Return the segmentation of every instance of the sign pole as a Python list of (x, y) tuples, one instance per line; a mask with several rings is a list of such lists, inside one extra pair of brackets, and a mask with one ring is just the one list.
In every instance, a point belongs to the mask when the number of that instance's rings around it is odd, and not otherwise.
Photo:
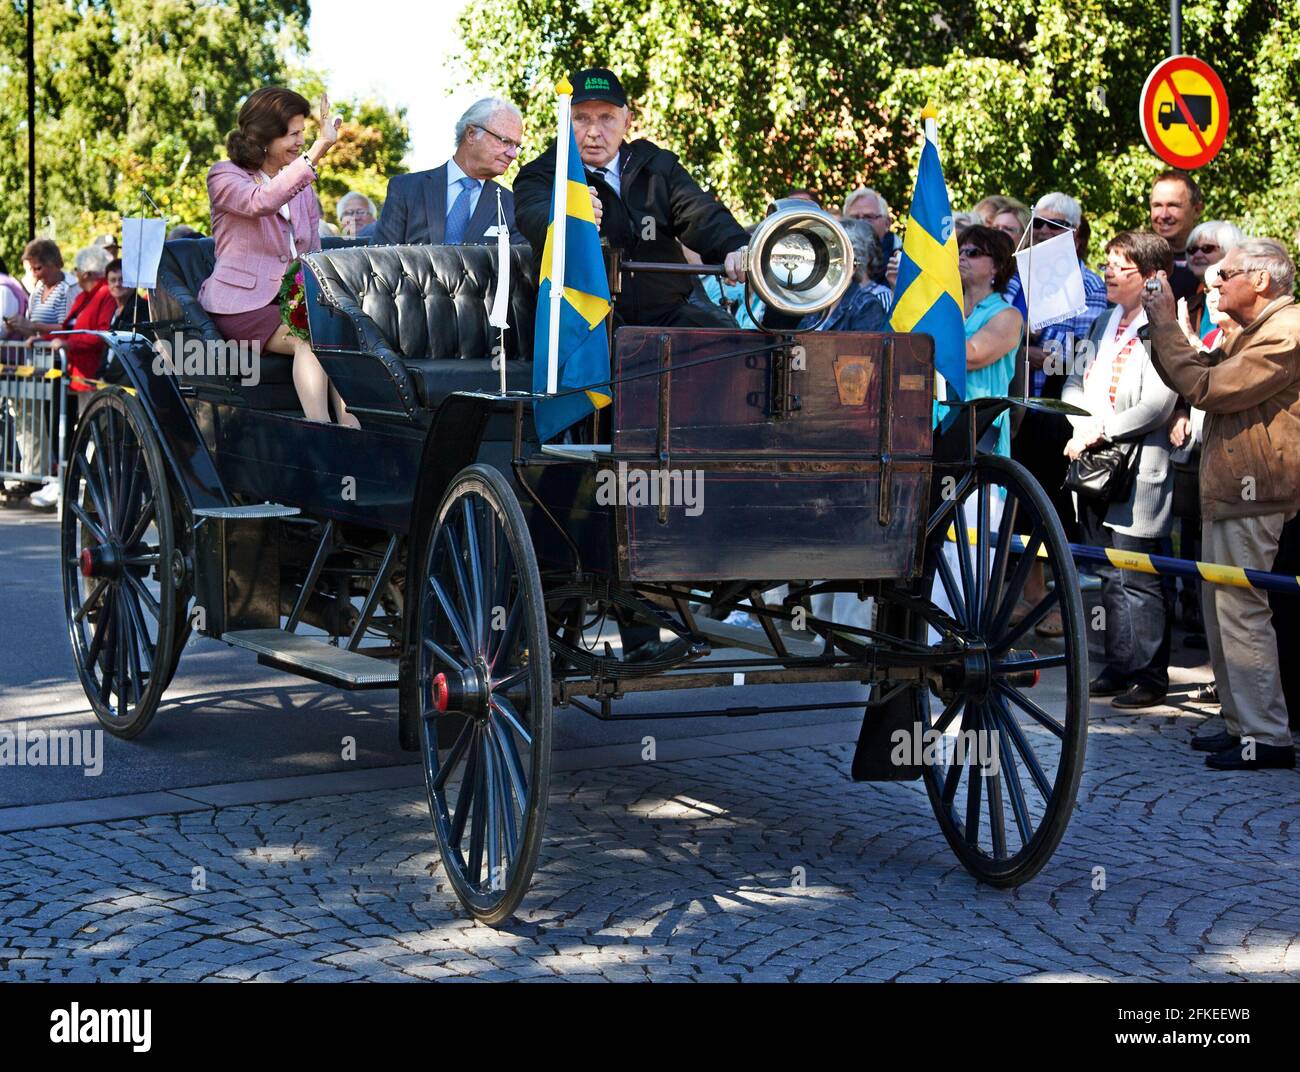
[(555, 152), (555, 181), (552, 213), (549, 334), (548, 344), (547, 393), (554, 395), (558, 390), (558, 369), (559, 333), (563, 300), (567, 222), (568, 176), (571, 101), (572, 87), (565, 77), (557, 86), (557, 134)]
[(27, 138), (28, 174), (28, 239), (33, 240), (36, 236), (36, 170), (35, 63), (34, 17), (35, 0), (27, 0), (26, 9)]
[(1179, 56), (1182, 52), (1181, 40), (1182, 34), (1181, 0), (1170, 0), (1170, 56)]

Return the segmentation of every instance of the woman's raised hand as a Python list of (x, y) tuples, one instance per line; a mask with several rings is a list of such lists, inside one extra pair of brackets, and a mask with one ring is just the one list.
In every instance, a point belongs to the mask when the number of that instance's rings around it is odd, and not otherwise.
[(331, 115), (330, 103), (327, 94), (323, 92), (320, 99), (319, 123), (320, 131), (319, 138), (328, 146), (332, 146), (337, 140), (339, 128), (341, 124), (341, 117)]

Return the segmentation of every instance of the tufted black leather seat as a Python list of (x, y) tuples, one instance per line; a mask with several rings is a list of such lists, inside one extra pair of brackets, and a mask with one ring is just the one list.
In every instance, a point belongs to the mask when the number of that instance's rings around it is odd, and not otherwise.
[[(224, 339), (207, 312), (199, 303), (197, 297), (201, 285), (211, 273), (215, 264), (215, 242), (211, 238), (175, 240), (165, 243), (158, 271), (158, 285), (152, 294), (154, 316), (159, 319), (182, 321), (181, 333), (185, 340), (220, 342)], [(286, 355), (262, 354), (260, 366), (260, 382), (254, 387), (240, 385), (237, 379), (221, 377), (181, 377), (185, 384), (209, 386), (235, 392), (251, 405), (267, 409), (300, 410), (292, 382), (292, 359)], [(367, 240), (328, 237), (321, 240), (324, 249), (342, 249), (367, 244)], [(171, 333), (161, 332), (161, 337), (170, 341)]]
[[(317, 317), (312, 323), (313, 342), (331, 377), (351, 406), (398, 407), (410, 416), (416, 407), (432, 408), (453, 391), (499, 389), (500, 373), (490, 367), (500, 332), (487, 323), (497, 277), (496, 247), (403, 245), (320, 251), (304, 258), (319, 293)], [(536, 285), (529, 246), (511, 246), (511, 299), (504, 348), (509, 388), (527, 390), (530, 386)], [(341, 335), (328, 319), (341, 318), (347, 323), (348, 347), (374, 359), (361, 366), (362, 358), (329, 358), (321, 337)]]

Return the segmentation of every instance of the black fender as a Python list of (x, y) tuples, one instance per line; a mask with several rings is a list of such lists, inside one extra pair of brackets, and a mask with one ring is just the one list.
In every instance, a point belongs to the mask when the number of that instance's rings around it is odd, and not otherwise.
[(399, 664), (399, 739), (402, 749), (419, 750), (418, 707), (417, 703), (418, 673), (416, 623), (423, 586), (419, 582), (419, 574), (431, 532), (432, 520), (443, 497), (457, 474), (477, 460), (489, 419), (495, 413), (514, 404), (513, 400), (490, 394), (475, 392), (459, 392), (448, 395), (439, 406), (425, 437), (411, 508), (409, 535), (407, 543), (407, 583), (404, 604), (402, 653)]
[(156, 345), (137, 332), (81, 332), (96, 335), (105, 341), (112, 356), (125, 374), (127, 384), (100, 389), (113, 391), (127, 385), (140, 400), (174, 479), (174, 490), (189, 517), (197, 509), (230, 505), (230, 498), (221, 480), (215, 463), (181, 391), (179, 380), (163, 368), (163, 356)]

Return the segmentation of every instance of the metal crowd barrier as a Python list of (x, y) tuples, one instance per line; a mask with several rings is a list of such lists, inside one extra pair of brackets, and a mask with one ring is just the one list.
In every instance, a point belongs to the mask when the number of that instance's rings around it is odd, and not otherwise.
[(0, 340), (0, 480), (16, 480), (43, 484), (58, 480), (66, 455), (67, 406), (66, 402), (67, 380), (64, 374), (64, 351), (47, 342)]

